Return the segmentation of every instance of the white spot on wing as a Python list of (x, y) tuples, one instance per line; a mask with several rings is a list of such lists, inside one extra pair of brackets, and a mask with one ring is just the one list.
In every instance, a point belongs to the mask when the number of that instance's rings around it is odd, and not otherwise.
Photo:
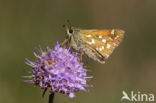
[(104, 46), (103, 46), (100, 48), (104, 49)]
[(91, 39), (92, 44), (95, 44), (95, 40), (93, 39)]
[(99, 38), (102, 38), (102, 35), (99, 35)]
[(102, 39), (102, 42), (106, 43), (106, 40), (104, 39)]
[(93, 37), (91, 35), (87, 35), (86, 37)]
[(115, 31), (116, 30), (112, 29), (111, 34), (114, 35)]
[(119, 38), (119, 35), (118, 35), (114, 38), (117, 39)]
[(98, 49), (101, 51), (104, 49), (100, 48)]
[(106, 48), (110, 48), (112, 46), (109, 44), (107, 44)]

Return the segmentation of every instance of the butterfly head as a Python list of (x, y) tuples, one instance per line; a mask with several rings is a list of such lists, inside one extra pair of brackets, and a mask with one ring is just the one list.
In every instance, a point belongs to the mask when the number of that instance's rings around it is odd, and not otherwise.
[(74, 29), (71, 25), (70, 21), (68, 19), (67, 21), (68, 25), (63, 25), (64, 28), (65, 26), (66, 31), (68, 35), (68, 36), (72, 36), (73, 32), (74, 34)]
[(74, 31), (73, 27), (66, 26), (66, 31), (69, 36), (71, 36), (74, 32)]

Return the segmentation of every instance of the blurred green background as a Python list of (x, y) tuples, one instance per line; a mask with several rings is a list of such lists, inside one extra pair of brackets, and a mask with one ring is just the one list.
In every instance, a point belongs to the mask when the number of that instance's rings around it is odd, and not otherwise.
[[(82, 28), (93, 29), (91, 28), (104, 29), (121, 28), (126, 31), (124, 39), (120, 46), (116, 49), (104, 65), (100, 64), (88, 59), (89, 63), (88, 65), (90, 70), (93, 71), (88, 75), (92, 75), (95, 77), (87, 83), (94, 85), (94, 88), (89, 88), (89, 93), (84, 93), (82, 92), (76, 93), (76, 98), (70, 99), (64, 95), (60, 94), (55, 95), (55, 103), (121, 103), (122, 91), (124, 90), (129, 93), (133, 90), (135, 92), (139, 91), (142, 93), (151, 93), (156, 94), (156, 10), (156, 0), (0, 0), (0, 103), (48, 103), (48, 92), (44, 98), (41, 98), (42, 92), (39, 88), (33, 85), (22, 82), (21, 75), (27, 75), (21, 70), (30, 70), (32, 69), (23, 62), (26, 57), (34, 61), (33, 50), (40, 45), (44, 48), (48, 45), (52, 47), (56, 44), (57, 37), (61, 43), (64, 40), (67, 34), (62, 26), (68, 18), (73, 26)], [(127, 101), (123, 101), (123, 103), (128, 103)]]

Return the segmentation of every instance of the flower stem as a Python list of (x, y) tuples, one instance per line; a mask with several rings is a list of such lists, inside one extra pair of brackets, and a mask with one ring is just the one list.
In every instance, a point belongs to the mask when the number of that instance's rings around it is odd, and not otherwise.
[(47, 103), (54, 103), (54, 93), (51, 93), (49, 96), (49, 102)]

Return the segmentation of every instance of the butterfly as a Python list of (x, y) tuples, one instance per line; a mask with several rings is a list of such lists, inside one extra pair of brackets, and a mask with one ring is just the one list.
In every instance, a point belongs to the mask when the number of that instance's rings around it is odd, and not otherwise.
[(82, 51), (82, 53), (86, 54), (88, 57), (98, 62), (103, 64), (107, 58), (108, 58), (115, 48), (119, 45), (122, 40), (124, 36), (124, 30), (118, 29), (105, 29), (101, 30), (95, 29), (82, 29), (76, 28), (69, 26), (65, 26), (66, 30), (66, 31), (68, 35), (63, 44), (69, 42), (70, 46), (73, 48), (78, 51)]

